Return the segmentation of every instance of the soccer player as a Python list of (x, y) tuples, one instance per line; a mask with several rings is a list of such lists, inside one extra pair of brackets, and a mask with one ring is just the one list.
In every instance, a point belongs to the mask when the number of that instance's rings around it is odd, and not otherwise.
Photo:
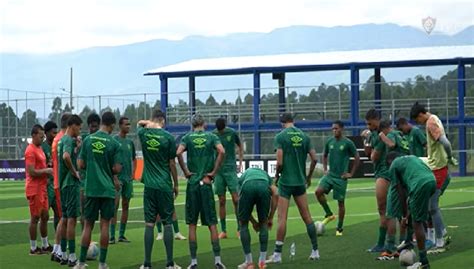
[(430, 169), (422, 160), (415, 156), (408, 156), (398, 157), (401, 155), (397, 152), (390, 152), (387, 157), (387, 162), (390, 167), (390, 173), (392, 177), (391, 186), (397, 189), (399, 201), (404, 201), (401, 203), (403, 215), (402, 225), (406, 226), (409, 215), (413, 224), (419, 253), (420, 261), (411, 266), (407, 267), (411, 269), (420, 268), (430, 268), (425, 247), (425, 236), (423, 224), (428, 220), (429, 214), (429, 209), (430, 197), (436, 192), (436, 181)]
[(238, 266), (239, 269), (251, 269), (255, 268), (252, 257), (251, 248), (251, 238), (248, 226), (249, 222), (252, 218), (252, 212), (255, 205), (258, 217), (258, 223), (257, 227), (259, 232), (260, 252), (258, 267), (260, 269), (266, 268), (266, 256), (268, 244), (268, 228), (272, 226), (273, 222), (273, 218), (278, 202), (277, 188), (272, 185), (272, 178), (264, 171), (258, 168), (248, 168), (241, 176), (238, 183), (240, 187), (239, 195), (238, 216), (240, 224), (240, 237), (245, 257), (245, 262)]
[(122, 170), (118, 176), (121, 184), (121, 187), (116, 196), (115, 201), (115, 214), (111, 221), (109, 244), (115, 244), (115, 228), (117, 220), (117, 214), (121, 195), (122, 198), (122, 210), (119, 234), (118, 242), (124, 242), (128, 243), (130, 242), (125, 236), (125, 232), (128, 219), (129, 208), (130, 200), (133, 196), (133, 175), (135, 174), (136, 162), (136, 156), (135, 147), (133, 141), (126, 136), (130, 131), (130, 120), (126, 117), (121, 117), (119, 120), (119, 127), (120, 131), (118, 135), (113, 137), (120, 143), (121, 147)]
[[(87, 120), (86, 120), (89, 131), (88, 133), (83, 133), (81, 136), (81, 141), (84, 141), (87, 136), (96, 132), (99, 130), (101, 121), (100, 117), (97, 113), (93, 112), (87, 117)], [(85, 199), (84, 192), (84, 187), (86, 179), (85, 177), (85, 173), (86, 172), (81, 169), (80, 170), (81, 181), (80, 190), (80, 212), (81, 214), (80, 221), (82, 229), (84, 228), (84, 203)]]
[(410, 154), (419, 157), (426, 157), (426, 150), (425, 150), (427, 142), (425, 134), (417, 127), (412, 125), (404, 118), (400, 118), (397, 122), (397, 129), (399, 130), (406, 136), (409, 143), (410, 150)]
[[(320, 256), (318, 248), (316, 229), (309, 210), (306, 192), (306, 188), (310, 186), (311, 182), (311, 178), (317, 161), (316, 152), (311, 144), (309, 136), (301, 130), (294, 126), (293, 116), (289, 113), (283, 113), (280, 117), (280, 121), (284, 129), (276, 135), (274, 142), (276, 153), (277, 163), (275, 179), (278, 189), (279, 198), (278, 203), (278, 226), (274, 252), (266, 263), (282, 263), (281, 255), (285, 237), (289, 203), (289, 199), (293, 196), (295, 202), (299, 210), (301, 217), (306, 225), (306, 229), (312, 245), (312, 251), (309, 257), (310, 260), (318, 260)], [(308, 174), (306, 174), (306, 163), (307, 155), (310, 155), (310, 168)]]
[[(343, 232), (343, 224), (345, 212), (345, 203), (344, 203), (348, 179), (352, 177), (357, 170), (360, 160), (360, 158), (354, 143), (349, 139), (343, 135), (344, 125), (341, 121), (335, 121), (332, 125), (333, 136), (325, 144), (323, 155), (323, 167), (324, 175), (319, 184), (315, 192), (316, 197), (326, 213), (323, 223), (326, 224), (335, 218), (327, 203), (325, 195), (328, 194), (333, 189), (333, 198), (338, 201), (338, 216), (339, 218), (336, 231), (336, 236), (342, 236)], [(354, 157), (354, 162), (351, 170), (349, 173), (349, 163), (351, 157)], [(329, 173), (327, 168), (328, 164), (328, 158), (329, 160)]]
[[(186, 192), (186, 222), (189, 226), (189, 243), (191, 262), (187, 269), (194, 269), (198, 268), (197, 253), (197, 238), (196, 231), (198, 218), (200, 217), (202, 225), (208, 226), (211, 237), (212, 248), (215, 260), (215, 269), (222, 269), (226, 267), (221, 263), (220, 251), (220, 247), (217, 229), (217, 218), (215, 209), (214, 196), (212, 186), (212, 182), (224, 158), (225, 150), (217, 136), (209, 132), (205, 132), (205, 119), (200, 115), (194, 115), (192, 119), (192, 128), (194, 129), (183, 137), (177, 149), (177, 155), (180, 166), (185, 176), (188, 180)], [(183, 155), (186, 151), (187, 155), (187, 163), (184, 162)]]
[(144, 167), (142, 177), (142, 182), (145, 186), (143, 200), (145, 221), (144, 244), (145, 253), (144, 262), (140, 269), (151, 269), (151, 256), (154, 240), (154, 227), (157, 216), (159, 214), (164, 224), (164, 241), (167, 257), (166, 269), (180, 269), (180, 267), (174, 263), (173, 254), (173, 238), (172, 217), (174, 210), (174, 200), (177, 196), (179, 192), (178, 179), (175, 159), (176, 157), (176, 145), (175, 138), (168, 132), (164, 130), (166, 117), (164, 113), (160, 110), (154, 110), (152, 114), (151, 121), (143, 120), (138, 122), (139, 127), (138, 134), (142, 149), (144, 162)]
[(380, 113), (374, 109), (370, 109), (366, 114), (366, 123), (369, 130), (363, 132), (362, 136), (364, 137), (365, 143), (365, 154), (370, 157), (374, 165), (374, 176), (376, 180), (375, 188), (378, 211), (380, 219), (379, 236), (376, 245), (370, 249), (368, 249), (368, 252), (384, 252), (384, 244), (386, 237), (387, 230), (386, 211), (386, 202), (388, 189), (390, 184), (387, 164), (385, 160), (386, 150), (385, 143), (382, 142), (379, 133), (379, 127), (381, 119)]
[[(57, 130), (58, 126), (52, 121), (48, 121), (44, 126), (44, 131), (46, 139), (41, 145), (41, 146), (46, 157), (47, 167), (53, 167), (52, 162), (51, 153), (52, 144), (54, 139), (57, 134)], [(53, 224), (55, 232), (60, 218), (55, 199), (54, 184), (54, 178), (52, 174), (48, 176), (48, 183), (47, 187), (49, 207), (53, 210), (54, 218)]]
[[(62, 216), (60, 195), (59, 176), (58, 146), (59, 142), (65, 133), (67, 129), (67, 125), (69, 118), (71, 114), (67, 112), (61, 116), (61, 120), (60, 124), (61, 129), (59, 133), (54, 137), (51, 149), (51, 154), (53, 170), (53, 183), (55, 195), (55, 199), (56, 207), (58, 212), (59, 220), (55, 234), (55, 243), (53, 247), (53, 251), (51, 257), (51, 261), (57, 262), (61, 262), (63, 254), (60, 245), (62, 236)], [(67, 244), (66, 240), (63, 244)]]
[[(80, 176), (78, 171), (76, 168), (76, 161), (78, 153), (76, 146), (76, 139), (80, 134), (82, 122), (81, 118), (77, 115), (74, 114), (69, 117), (66, 132), (58, 144), (59, 175), (60, 191), (61, 195), (62, 217), (63, 218), (62, 225), (61, 250), (62, 254), (61, 264), (63, 265), (67, 264), (71, 267), (75, 266), (77, 262), (77, 258), (75, 252), (75, 232), (77, 217), (80, 217)], [(69, 258), (66, 254), (67, 249), (69, 249)]]
[(100, 242), (99, 269), (105, 269), (109, 268), (106, 262), (109, 238), (109, 227), (111, 218), (114, 216), (115, 208), (115, 193), (120, 189), (120, 183), (117, 175), (119, 174), (121, 169), (120, 150), (120, 144), (110, 135), (114, 128), (116, 122), (116, 118), (112, 112), (105, 112), (102, 116), (100, 130), (88, 136), (83, 142), (78, 161), (78, 166), (86, 171), (84, 214), (84, 228), (82, 232), (80, 257), (79, 262), (75, 267), (77, 269), (85, 269), (87, 266), (85, 262), (91, 239), (91, 235), (95, 222), (99, 217), (100, 212)]
[[(186, 240), (187, 238), (183, 235), (181, 233), (179, 227), (177, 218), (176, 211), (174, 211), (172, 217), (172, 223), (174, 234), (174, 239), (177, 240)], [(156, 221), (157, 235), (156, 240), (161, 240), (163, 239), (162, 226), (162, 221), (159, 215), (158, 214)]]
[[(237, 212), (238, 195), (237, 190), (237, 172), (241, 172), (243, 157), (243, 151), (238, 134), (232, 128), (226, 127), (226, 118), (218, 118), (215, 123), (216, 129), (212, 132), (218, 136), (225, 150), (225, 157), (222, 166), (219, 170), (215, 178), (214, 183), (215, 192), (218, 196), (219, 202), (219, 213), (221, 228), (221, 232), (219, 235), (219, 239), (223, 239), (227, 238), (226, 219), (226, 189), (228, 189), (231, 195), (235, 212)], [(239, 157), (239, 166), (236, 168), (236, 155), (235, 149), (237, 146)]]
[[(46, 157), (41, 147), (42, 142), (44, 138), (44, 128), (40, 125), (34, 125), (31, 131), (32, 143), (28, 145), (25, 151), (26, 182), (25, 185), (25, 195), (29, 202), (30, 216), (29, 232), (30, 236), (30, 255), (40, 255), (53, 250), (49, 245), (47, 235), (47, 222), (49, 218), (48, 211), (49, 207), (48, 202), (47, 186), (48, 182), (48, 176), (52, 175), (52, 169), (47, 167)], [(36, 245), (37, 233), (37, 225), (40, 220), (40, 231), (42, 243), (42, 247), (41, 249)]]
[(430, 202), (430, 212), (435, 230), (435, 241), (436, 247), (433, 251), (440, 252), (444, 252), (446, 246), (449, 242), (450, 238), (447, 234), (439, 207), (439, 198), (447, 187), (449, 183), (450, 179), (448, 171), (448, 164), (457, 165), (457, 161), (452, 155), (452, 149), (451, 144), (447, 137), (442, 123), (437, 116), (428, 112), (424, 106), (416, 102), (412, 107), (409, 116), (419, 124), (426, 125), (427, 149), (427, 163), (429, 167), (433, 172), (436, 179), (436, 191)]

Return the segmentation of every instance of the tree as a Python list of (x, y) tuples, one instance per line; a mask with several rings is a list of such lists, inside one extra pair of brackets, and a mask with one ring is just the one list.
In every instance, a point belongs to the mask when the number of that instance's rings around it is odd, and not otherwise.
[(20, 125), (19, 132), (19, 136), (22, 136), (29, 137), (31, 128), (34, 124), (38, 124), (38, 120), (36, 116), (36, 112), (30, 109), (27, 109), (23, 114), (21, 120), (20, 118), (19, 127)]
[(207, 107), (208, 106), (217, 106), (219, 105), (215, 99), (212, 95), (211, 93), (205, 103)]
[(48, 117), (49, 119), (58, 123), (60, 122), (60, 118), (63, 111), (62, 108), (62, 101), (60, 97), (55, 97), (53, 100), (52, 111), (49, 115)]

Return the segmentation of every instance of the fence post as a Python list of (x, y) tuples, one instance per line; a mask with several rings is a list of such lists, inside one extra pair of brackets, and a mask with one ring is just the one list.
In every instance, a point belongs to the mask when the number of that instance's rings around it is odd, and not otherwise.
[(467, 157), (466, 150), (466, 138), (465, 115), (465, 110), (464, 103), (466, 83), (465, 82), (465, 65), (462, 63), (458, 63), (458, 73), (457, 71), (458, 79), (458, 109), (458, 117), (459, 123), (458, 121), (459, 126), (458, 130), (459, 150), (460, 151), (459, 158), (459, 172), (460, 176), (466, 176), (466, 161)]

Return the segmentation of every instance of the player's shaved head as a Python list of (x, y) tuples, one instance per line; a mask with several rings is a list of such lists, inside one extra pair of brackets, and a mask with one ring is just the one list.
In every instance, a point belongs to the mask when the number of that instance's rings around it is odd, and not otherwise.
[(215, 125), (217, 129), (217, 130), (221, 131), (222, 130), (226, 127), (226, 119), (222, 117), (221, 117), (216, 120)]
[(280, 115), (280, 122), (284, 124), (287, 123), (293, 123), (294, 121), (293, 115), (291, 113), (285, 112)]

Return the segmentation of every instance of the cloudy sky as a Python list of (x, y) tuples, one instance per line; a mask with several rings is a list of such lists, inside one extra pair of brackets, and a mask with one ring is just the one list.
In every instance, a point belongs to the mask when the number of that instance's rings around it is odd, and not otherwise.
[(474, 2), (462, 0), (446, 1), (435, 0), (361, 1), (325, 0), (202, 0), (143, 0), (137, 1), (125, 0), (0, 0), (0, 52), (55, 53), (96, 46), (110, 46), (138, 42), (157, 38), (178, 39), (191, 35), (222, 35), (238, 32), (268, 32), (276, 28), (294, 25), (308, 25), (327, 26), (350, 25), (366, 23), (393, 23), (421, 28), (421, 20), (428, 16), (435, 17), (437, 21), (435, 31), (453, 34), (474, 23)]

